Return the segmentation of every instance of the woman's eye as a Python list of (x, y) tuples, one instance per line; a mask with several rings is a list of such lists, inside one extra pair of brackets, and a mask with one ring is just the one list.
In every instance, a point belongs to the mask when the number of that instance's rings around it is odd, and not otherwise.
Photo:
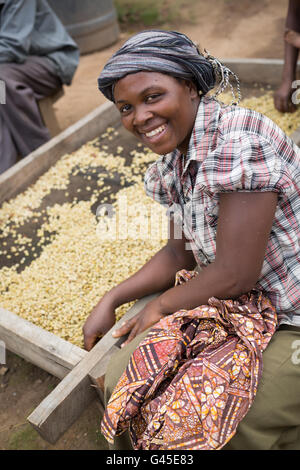
[(150, 102), (154, 100), (160, 96), (159, 94), (153, 94), (146, 97), (146, 102)]
[(130, 111), (131, 106), (128, 104), (125, 105), (120, 108), (120, 110), (121, 114), (125, 114), (126, 112)]

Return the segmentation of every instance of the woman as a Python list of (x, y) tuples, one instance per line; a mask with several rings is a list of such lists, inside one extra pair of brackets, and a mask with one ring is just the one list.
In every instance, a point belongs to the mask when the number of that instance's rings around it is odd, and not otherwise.
[[(157, 448), (158, 440), (154, 433), (173, 422), (164, 435), (171, 439), (181, 428), (175, 424), (181, 420), (188, 427), (191, 414), (184, 419), (184, 409), (191, 405), (191, 396), (180, 399), (174, 398), (179, 389), (178, 374), (169, 385), (159, 381), (150, 404), (147, 394), (162, 372), (158, 369), (149, 377), (138, 377), (146, 388), (133, 390), (129, 368), (124, 372), (132, 353), (138, 354), (138, 344), (159, 356), (151, 341), (167, 332), (174, 343), (170, 347), (170, 354), (159, 367), (167, 367), (172, 356), (172, 368), (165, 372), (168, 376), (180, 366), (186, 367), (187, 349), (195, 354), (191, 367), (198, 361), (203, 372), (203, 350), (207, 355), (212, 341), (217, 351), (223, 350), (216, 363), (210, 356), (210, 377), (197, 384), (197, 398), (194, 405), (203, 415), (202, 425), (206, 434), (204, 447), (202, 433), (196, 444), (185, 443), (183, 448), (221, 448), (229, 441), (228, 447), (239, 449), (299, 448), (300, 411), (298, 389), (300, 369), (292, 359), (294, 340), (300, 340), (299, 197), (299, 149), (273, 122), (258, 113), (235, 106), (223, 106), (215, 99), (204, 96), (220, 81), (217, 94), (229, 84), (230, 71), (211, 56), (201, 54), (193, 43), (183, 34), (163, 31), (145, 31), (134, 36), (108, 61), (99, 78), (99, 88), (119, 109), (123, 125), (153, 151), (162, 156), (146, 171), (145, 184), (147, 194), (176, 212), (170, 223), (170, 237), (167, 245), (135, 274), (106, 294), (99, 302), (84, 325), (85, 348), (91, 349), (99, 337), (113, 326), (115, 308), (124, 303), (154, 293), (163, 292), (116, 332), (116, 336), (129, 335), (121, 352), (113, 358), (106, 377), (106, 392), (109, 396), (121, 376), (117, 390), (126, 389), (121, 421), (108, 405), (103, 429), (113, 436), (129, 423), (133, 448)], [(240, 417), (226, 434), (224, 421), (228, 420), (228, 396), (236, 385), (234, 414)], [(168, 416), (161, 401), (172, 386), (175, 390)], [(221, 384), (223, 370), (228, 379), (224, 401), (216, 396), (226, 389), (224, 383), (212, 390), (212, 384)], [(252, 407), (261, 366), (260, 353), (267, 347), (263, 355), (264, 372)], [(236, 318), (246, 319), (255, 334), (240, 328)], [(224, 352), (230, 341), (236, 341), (228, 362), (222, 362), (228, 352)], [(130, 442), (123, 437), (117, 439), (117, 448), (130, 448)], [(141, 414), (151, 421), (152, 430), (142, 429)], [(181, 270), (194, 270), (197, 263), (200, 273), (181, 271), (174, 286), (175, 275)], [(176, 355), (180, 348), (185, 350), (185, 357)], [(243, 410), (236, 403), (246, 399)], [(174, 448), (184, 444), (178, 439)], [(201, 345), (195, 353), (195, 344)], [(197, 380), (197, 370), (192, 379)]]

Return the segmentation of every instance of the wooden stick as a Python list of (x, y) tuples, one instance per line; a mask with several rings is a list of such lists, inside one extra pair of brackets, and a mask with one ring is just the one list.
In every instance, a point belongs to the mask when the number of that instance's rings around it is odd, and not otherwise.
[[(31, 414), (28, 418), (28, 420), (45, 440), (51, 443), (55, 443), (59, 438), (80, 415), (93, 399), (97, 398), (97, 393), (93, 385), (100, 385), (97, 381), (97, 374), (105, 375), (108, 362), (110, 357), (116, 349), (124, 340), (124, 338), (112, 338), (112, 332), (116, 329), (120, 327), (124, 320), (132, 317), (137, 313), (151, 300), (159, 294), (155, 294), (141, 299), (134, 304), (122, 318), (93, 348), (80, 362), (40, 404)], [(91, 385), (90, 373), (94, 383)]]

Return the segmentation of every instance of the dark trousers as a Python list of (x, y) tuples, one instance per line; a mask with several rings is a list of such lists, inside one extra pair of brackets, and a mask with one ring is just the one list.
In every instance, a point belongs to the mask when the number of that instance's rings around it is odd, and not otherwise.
[(41, 117), (37, 101), (52, 94), (56, 90), (61, 87), (62, 83), (56, 73), (54, 64), (49, 59), (42, 57), (30, 56), (23, 64), (9, 63), (0, 64), (0, 80), (4, 81), (6, 100), (5, 104), (0, 104), (0, 174), (16, 163), (18, 156), (24, 157), (50, 139), (50, 135), (48, 130), (45, 126)]

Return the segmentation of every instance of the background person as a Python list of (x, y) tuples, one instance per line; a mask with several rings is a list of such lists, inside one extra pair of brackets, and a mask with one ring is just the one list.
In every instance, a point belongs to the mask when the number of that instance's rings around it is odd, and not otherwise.
[(292, 94), (297, 90), (291, 86), (296, 79), (297, 62), (298, 58), (300, 45), (300, 0), (289, 0), (288, 11), (285, 24), (284, 43), (284, 64), (282, 73), (281, 84), (275, 92), (274, 95), (274, 105), (277, 110), (281, 112), (292, 112), (296, 110), (296, 107), (292, 100)]
[(52, 94), (64, 84), (69, 85), (79, 62), (79, 52), (78, 47), (66, 31), (62, 24), (45, 0), (0, 0), (0, 80), (5, 81), (6, 97), (6, 103), (0, 105), (0, 174), (16, 163), (18, 156), (24, 157), (50, 139), (50, 135), (42, 120), (37, 101)]

